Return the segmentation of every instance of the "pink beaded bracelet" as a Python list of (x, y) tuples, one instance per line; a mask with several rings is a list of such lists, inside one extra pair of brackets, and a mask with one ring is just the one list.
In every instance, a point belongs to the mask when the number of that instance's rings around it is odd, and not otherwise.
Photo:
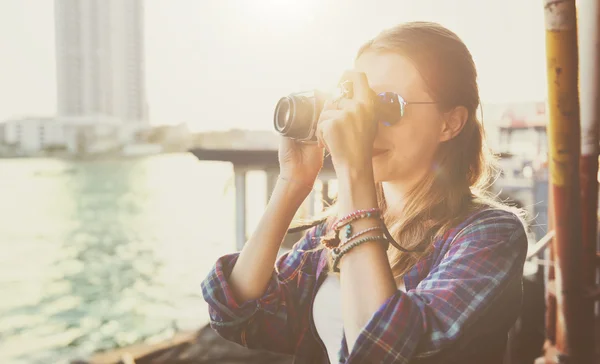
[(341, 230), (342, 226), (346, 225), (351, 222), (362, 218), (379, 217), (380, 215), (380, 209), (376, 208), (372, 208), (370, 209), (362, 210), (358, 210), (351, 213), (337, 220), (333, 226), (333, 231), (337, 231)]

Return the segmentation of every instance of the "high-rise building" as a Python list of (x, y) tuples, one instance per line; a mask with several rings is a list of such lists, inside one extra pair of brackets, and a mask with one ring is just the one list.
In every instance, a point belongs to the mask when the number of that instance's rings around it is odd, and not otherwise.
[(79, 118), (108, 119), (118, 123), (140, 123), (148, 120), (145, 88), (143, 22), (144, 17), (143, 0), (55, 0), (57, 83), (58, 113), (60, 117)]

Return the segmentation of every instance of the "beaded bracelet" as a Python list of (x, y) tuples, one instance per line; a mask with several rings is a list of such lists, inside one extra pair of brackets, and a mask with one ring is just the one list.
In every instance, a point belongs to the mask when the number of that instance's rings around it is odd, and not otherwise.
[(348, 252), (352, 249), (364, 243), (371, 241), (382, 241), (388, 243), (384, 236), (369, 236), (352, 242), (347, 244), (343, 247), (334, 248), (332, 251), (333, 265), (332, 270), (336, 273), (340, 272), (338, 266), (342, 257)]
[(344, 237), (344, 241), (340, 238), (338, 232), (334, 231), (328, 235), (321, 238), (321, 242), (326, 248), (332, 249), (344, 245), (350, 241), (365, 234), (365, 233), (376, 230), (382, 230), (382, 226), (378, 226), (366, 229), (352, 235), (353, 232), (351, 223), (349, 223), (345, 226)]
[(333, 226), (333, 230), (338, 231), (340, 230), (342, 226), (346, 225), (356, 220), (364, 218), (376, 217), (380, 217), (380, 211), (377, 207), (365, 210), (358, 210), (351, 213), (337, 220)]
[[(346, 231), (347, 233), (344, 241), (340, 243), (339, 248), (340, 246), (340, 248), (344, 246), (349, 242), (369, 232), (377, 230), (381, 230), (383, 228), (380, 226), (376, 226), (374, 227), (368, 228), (358, 232), (353, 235), (350, 236), (349, 233), (351, 233), (351, 228)], [(352, 226), (349, 223), (348, 227)]]

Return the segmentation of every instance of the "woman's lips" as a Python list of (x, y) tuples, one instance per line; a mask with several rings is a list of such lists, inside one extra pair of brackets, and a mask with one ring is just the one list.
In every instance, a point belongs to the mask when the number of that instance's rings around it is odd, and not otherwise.
[(386, 149), (384, 149), (374, 148), (372, 154), (373, 157), (381, 155), (389, 151)]

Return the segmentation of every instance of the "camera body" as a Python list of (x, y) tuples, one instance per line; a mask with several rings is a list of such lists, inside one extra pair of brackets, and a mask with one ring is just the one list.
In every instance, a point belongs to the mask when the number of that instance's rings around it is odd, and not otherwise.
[[(277, 132), (283, 136), (304, 142), (317, 142), (316, 131), (320, 114), (329, 95), (317, 90), (303, 92), (293, 93), (280, 99), (276, 106), (274, 116), (274, 127)], [(374, 122), (382, 122), (390, 125), (401, 119), (403, 107), (396, 94), (387, 92), (376, 95), (373, 92), (373, 99), (375, 118)]]
[(274, 127), (276, 131), (282, 135), (300, 141), (309, 142), (315, 142), (317, 139), (315, 135), (318, 121), (326, 99), (327, 95), (316, 90), (303, 92), (293, 93), (280, 99), (276, 105), (274, 117)]

